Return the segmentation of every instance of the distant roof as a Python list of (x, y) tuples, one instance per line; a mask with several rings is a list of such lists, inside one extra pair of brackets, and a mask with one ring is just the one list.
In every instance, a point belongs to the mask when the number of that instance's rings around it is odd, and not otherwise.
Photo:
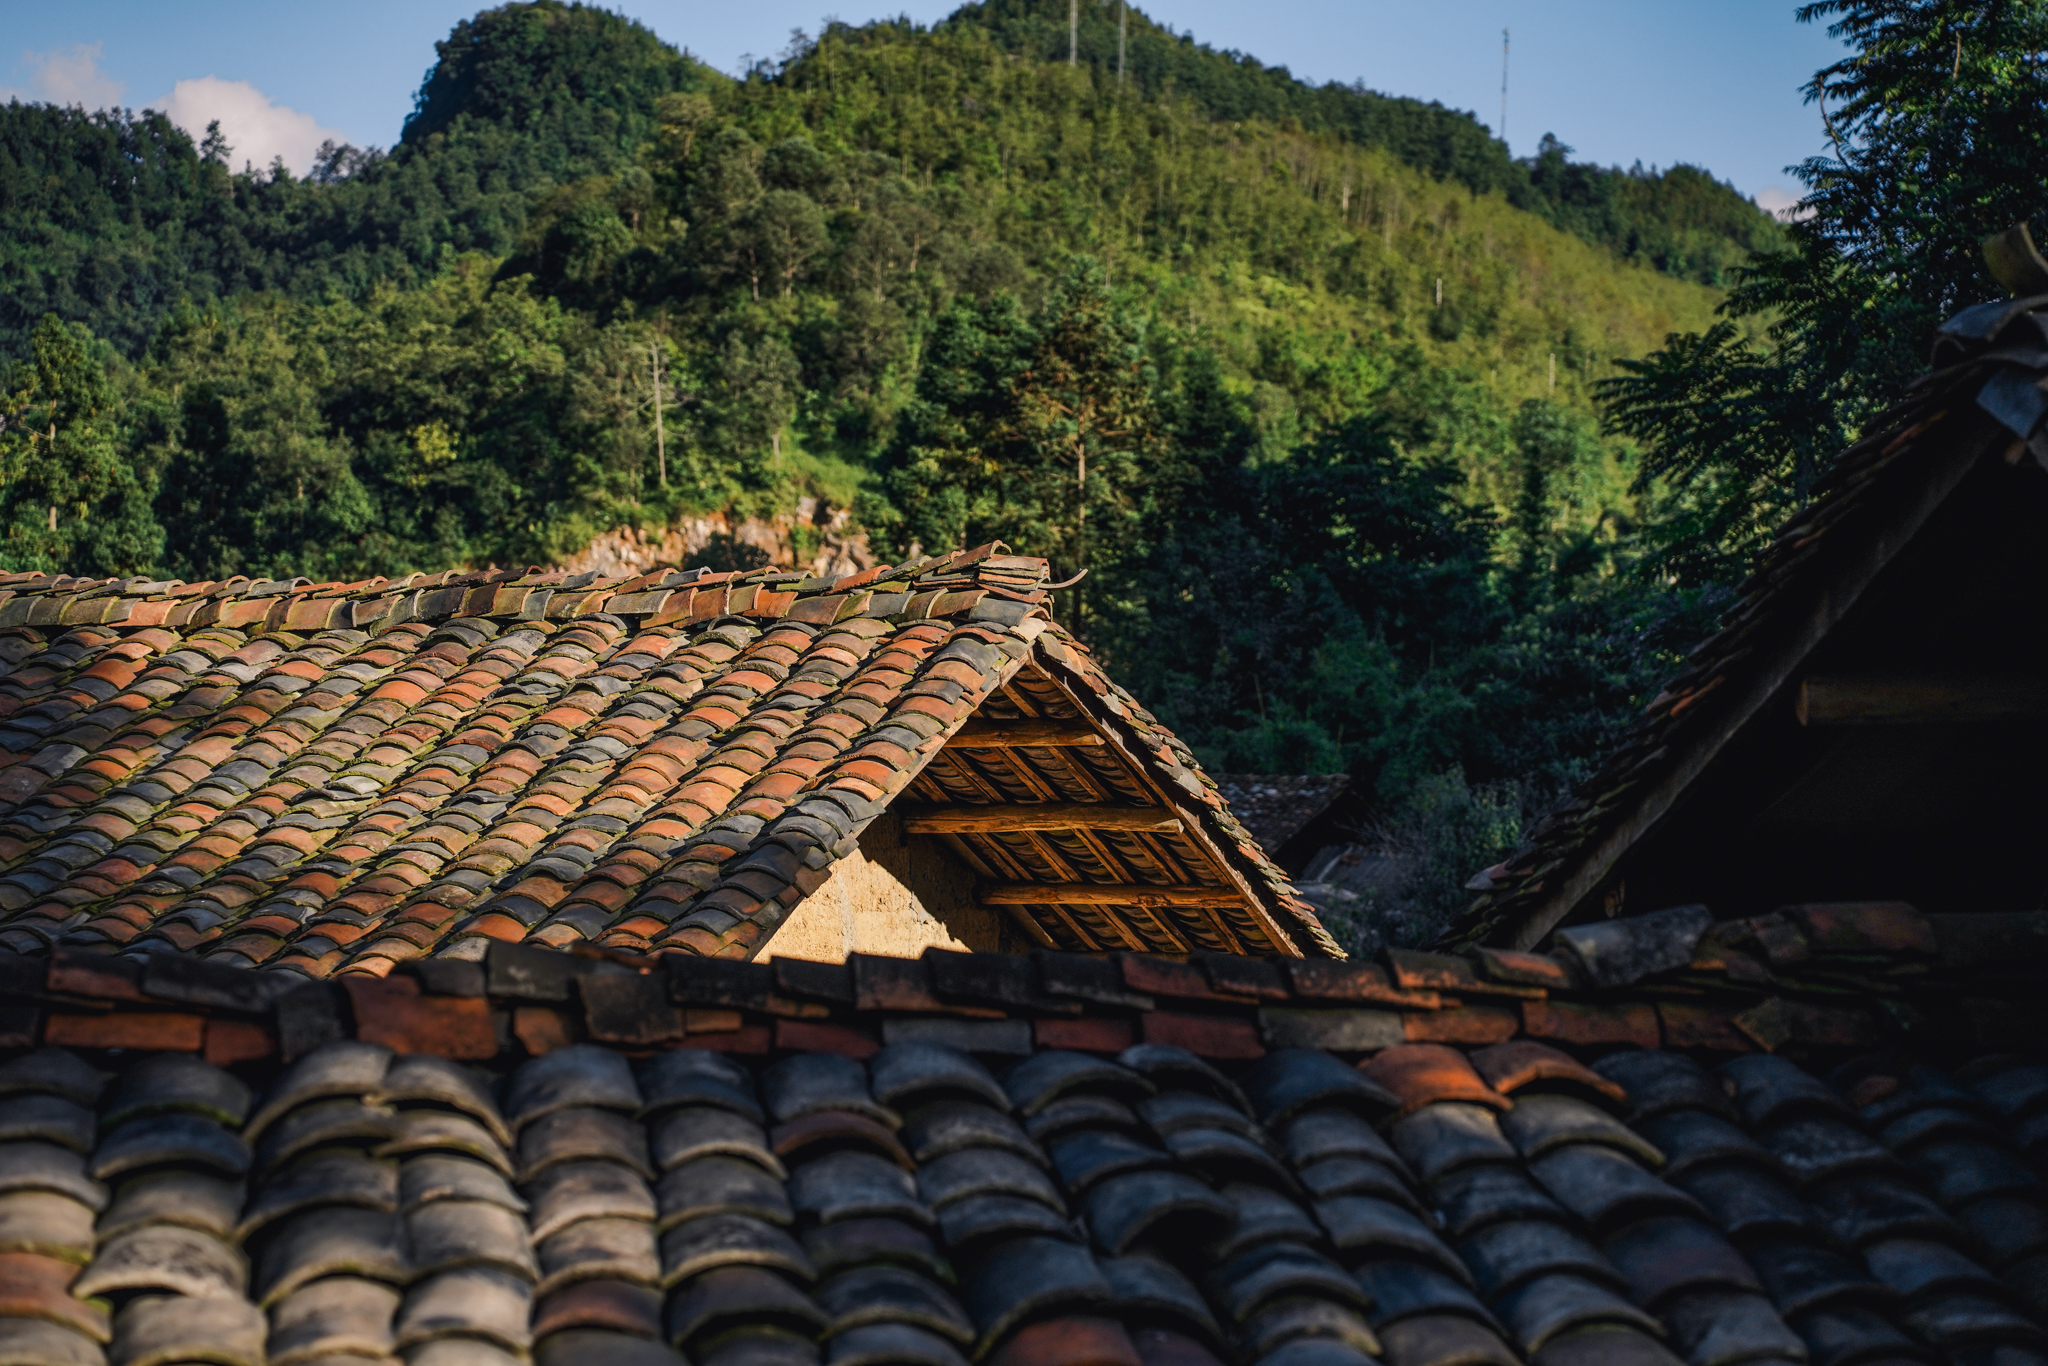
[(1237, 818), (1271, 856), (1278, 858), (1280, 849), (1331, 806), (1351, 784), (1348, 774), (1303, 775), (1217, 774), (1215, 780)]
[(1098, 668), (1080, 643), (1047, 617), (1046, 562), (988, 547), (838, 578), (659, 570), (626, 580), (529, 571), (335, 583), (94, 581), (26, 575), (0, 577), (0, 948), (39, 954), (56, 945), (177, 953), (322, 977), (440, 955), (476, 958), (492, 941), (750, 958), (884, 809), (922, 815), (1045, 948), (1338, 956), (1337, 947), (1206, 779), (1186, 747)]
[[(1868, 425), (1866, 436), (1842, 453), (1816, 485), (1812, 500), (1779, 531), (1715, 636), (1699, 646), (1596, 773), (1538, 823), (1521, 849), (1474, 881), (1485, 890), (1441, 938), (1442, 945), (1536, 946), (1554, 926), (1602, 913), (1592, 900), (1635, 844), (1680, 818), (1678, 808), (1736, 736), (1770, 706), (1788, 712), (1801, 669), (1957, 491), (1974, 479), (1978, 509), (2013, 500), (1985, 480), (2024, 476), (2030, 496), (2039, 495), (2037, 463), (2048, 469), (2048, 441), (2041, 424), (2048, 407), (2048, 297), (1979, 305), (1943, 326), (1934, 349), (1935, 370), (1918, 381), (1907, 398)], [(2002, 539), (1965, 519), (1949, 531), (1961, 546), (2032, 537), (2023, 526)], [(2010, 581), (1969, 590), (1994, 615), (2000, 592), (2029, 595)], [(2008, 544), (2005, 551), (2025, 564), (2039, 558), (2026, 544)], [(1768, 799), (1753, 792), (1752, 807)]]

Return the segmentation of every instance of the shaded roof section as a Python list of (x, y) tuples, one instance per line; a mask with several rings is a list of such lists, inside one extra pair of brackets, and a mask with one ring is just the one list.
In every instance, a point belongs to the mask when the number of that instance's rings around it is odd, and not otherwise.
[(2033, 546), (2048, 505), (2048, 443), (2039, 435), (2048, 362), (2048, 298), (1972, 308), (1942, 328), (1932, 372), (1840, 457), (1764, 554), (1719, 633), (1699, 647), (1594, 776), (1536, 825), (1524, 847), (1480, 879), (1481, 895), (1442, 937), (1445, 944), (1531, 948), (1559, 924), (1705, 898), (1722, 914), (1750, 914), (1781, 900), (1908, 893), (1935, 910), (2033, 907), (2042, 887), (2011, 853), (2012, 825), (2046, 813), (1991, 797), (2028, 777), (2041, 755), (2038, 661), (2042, 566)]
[(1898, 904), (1795, 907), (1738, 927), (1686, 912), (1563, 931), (1555, 955), (1389, 953), (1385, 962), (963, 954), (762, 964), (491, 946), (479, 963), (439, 958), (323, 982), (166, 955), (0, 956), (1, 1344), (22, 1361), (147, 1360), (257, 1365), (340, 1354), (468, 1366), (722, 1366), (871, 1362), (1011, 1366), (1731, 1366), (1743, 1362), (2032, 1362), (2048, 1336), (2048, 1198), (2032, 1165), (2048, 1154), (2048, 1066), (2009, 1050), (2039, 1013), (2040, 917), (1927, 917)]
[(279, 967), (311, 977), (367, 972), (430, 955), (478, 956), (493, 941), (749, 958), (885, 809), (952, 845), (1033, 941), (1056, 949), (1335, 955), (1335, 946), (1172, 734), (1104, 676), (1082, 646), (1046, 616), (1045, 561), (985, 548), (832, 580), (662, 570), (624, 581), (538, 572), (424, 576), (354, 584), (94, 582), (13, 575), (0, 590), (0, 946), (23, 953), (67, 943)]
[(1352, 786), (1348, 774), (1287, 775), (1259, 774), (1217, 774), (1214, 779), (1239, 820), (1276, 862), (1287, 863), (1282, 851), (1337, 805)]

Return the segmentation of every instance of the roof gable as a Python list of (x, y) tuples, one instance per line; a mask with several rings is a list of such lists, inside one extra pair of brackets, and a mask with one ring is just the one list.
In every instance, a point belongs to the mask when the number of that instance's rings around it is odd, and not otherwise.
[[(1446, 942), (1532, 948), (1563, 923), (1701, 899), (1697, 890), (1663, 899), (1671, 879), (1638, 876), (1648, 868), (1704, 876), (1733, 840), (1755, 843), (1746, 869), (1762, 870), (1749, 895), (1784, 900), (1863, 895), (1940, 899), (1921, 888), (1769, 885), (1798, 853), (1790, 826), (1832, 801), (1836, 824), (1849, 823), (1857, 794), (1850, 773), (1860, 754), (1865, 772), (1904, 773), (1908, 761), (1868, 735), (1819, 734), (1819, 727), (1887, 718), (1818, 715), (1808, 703), (1828, 695), (1904, 694), (1937, 682), (1959, 634), (1971, 637), (1947, 668), (1973, 697), (2000, 686), (1989, 674), (2012, 631), (1986, 619), (1984, 607), (2009, 593), (2008, 606), (2039, 610), (2023, 528), (2048, 490), (2028, 446), (2048, 401), (2034, 383), (2048, 367), (2035, 300), (1965, 312), (1946, 328), (1935, 358), (1945, 363), (1838, 458), (1809, 503), (1768, 548), (1718, 634), (1698, 648), (1597, 773), (1537, 826), (1522, 850), (1481, 876), (1479, 899), (1446, 933)], [(1832, 854), (1843, 879), (1881, 870), (1887, 854), (1901, 853), (1896, 833), (1864, 820), (1876, 857), (1838, 840)], [(1986, 775), (2011, 765), (2017, 750), (1980, 758)], [(1716, 905), (1725, 914), (1750, 914), (1770, 907)], [(1940, 737), (1939, 750), (1958, 754), (1953, 729)], [(1899, 723), (1945, 718), (1889, 717)]]
[[(0, 816), (0, 947), (40, 953), (53, 944), (187, 954), (320, 976), (371, 972), (432, 954), (476, 958), (491, 941), (749, 958), (899, 797), (938, 830), (954, 808), (983, 807), (984, 829), (943, 832), (1041, 944), (1053, 948), (1335, 954), (1336, 948), (1170, 732), (1105, 677), (1081, 645), (1046, 616), (1045, 562), (988, 548), (826, 581), (773, 572), (658, 571), (624, 580), (534, 572), (432, 576), (354, 584), (93, 582), (17, 575), (0, 583)], [(1098, 744), (1027, 744), (1064, 725)]]

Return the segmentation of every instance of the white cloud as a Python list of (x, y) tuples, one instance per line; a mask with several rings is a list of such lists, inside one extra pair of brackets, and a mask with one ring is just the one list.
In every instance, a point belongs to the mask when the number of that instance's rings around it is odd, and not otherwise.
[(1782, 221), (1797, 221), (1811, 216), (1812, 210), (1803, 206), (1802, 195), (1782, 187), (1770, 187), (1754, 195), (1754, 202), (1762, 209)]
[(228, 164), (238, 171), (246, 165), (264, 171), (279, 157), (294, 174), (304, 175), (311, 167), (318, 147), (325, 141), (346, 142), (343, 132), (321, 126), (314, 116), (277, 103), (247, 81), (230, 81), (210, 76), (178, 81), (168, 96), (149, 102), (197, 141), (204, 139), (209, 123), (217, 119), (231, 148)]
[(24, 89), (0, 86), (0, 99), (10, 98), (95, 109), (117, 105), (126, 87), (99, 67), (103, 45), (96, 43), (42, 52), (23, 52), (21, 61), (29, 70), (29, 85)]

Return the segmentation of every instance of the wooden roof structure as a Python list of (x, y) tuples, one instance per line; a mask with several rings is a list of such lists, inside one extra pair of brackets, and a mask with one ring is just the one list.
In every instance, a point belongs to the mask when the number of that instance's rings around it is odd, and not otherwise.
[(991, 546), (828, 580), (768, 570), (736, 574), (661, 569), (626, 580), (531, 570), (342, 583), (93, 581), (24, 573), (0, 578), (0, 948), (38, 955), (60, 946), (185, 955), (306, 975), (387, 974), (397, 964), (435, 955), (477, 959), (491, 942), (750, 958), (886, 811), (914, 837), (944, 841), (1029, 944), (1058, 950), (1342, 956), (1181, 743), (1050, 619), (1046, 562)]
[(1786, 902), (1906, 898), (1929, 913), (2037, 910), (2048, 874), (2027, 852), (2048, 813), (2048, 562), (2037, 549), (2048, 517), (2048, 295), (1979, 305), (1940, 329), (1932, 371), (1833, 463), (1809, 504), (1779, 532), (1716, 635), (1698, 648), (1597, 773), (1535, 827), (1524, 847), (1476, 880), (1482, 894), (1444, 936), (1444, 944), (1531, 948), (1562, 926), (1700, 902), (1724, 917), (1749, 917)]

